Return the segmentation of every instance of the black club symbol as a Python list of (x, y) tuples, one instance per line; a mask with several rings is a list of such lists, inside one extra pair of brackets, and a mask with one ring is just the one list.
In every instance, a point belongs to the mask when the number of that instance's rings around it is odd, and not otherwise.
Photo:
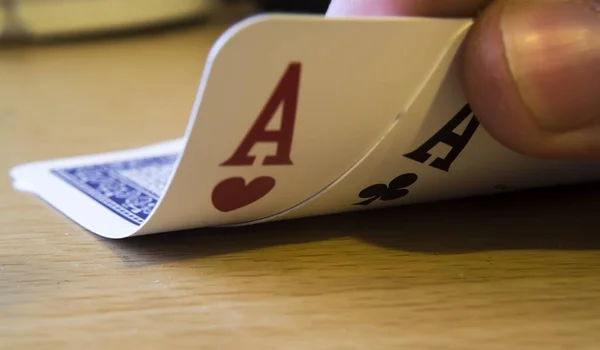
[(407, 188), (414, 184), (418, 180), (418, 176), (413, 173), (407, 173), (399, 176), (392, 180), (389, 185), (381, 184), (376, 184), (368, 187), (361, 191), (358, 196), (361, 198), (366, 200), (353, 204), (356, 205), (368, 206), (378, 199), (382, 201), (390, 201), (399, 199), (407, 195), (409, 191)]

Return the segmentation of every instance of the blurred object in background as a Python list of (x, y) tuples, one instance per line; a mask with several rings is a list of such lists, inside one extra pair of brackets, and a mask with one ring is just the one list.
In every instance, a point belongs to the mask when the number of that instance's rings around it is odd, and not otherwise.
[(330, 0), (0, 0), (0, 41), (16, 41), (73, 37), (84, 37), (92, 35), (112, 34), (117, 32), (134, 31), (193, 22), (235, 12), (238, 5), (254, 8), (252, 13), (261, 12), (305, 13), (325, 13)]
[(192, 20), (209, 15), (218, 0), (0, 0), (0, 40), (12, 40), (85, 35), (95, 33), (102, 33), (151, 27)]

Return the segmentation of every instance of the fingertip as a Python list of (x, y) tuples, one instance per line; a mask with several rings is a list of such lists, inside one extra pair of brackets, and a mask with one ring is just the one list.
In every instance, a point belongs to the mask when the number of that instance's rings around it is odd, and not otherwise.
[(446, 0), (332, 0), (327, 12), (327, 16), (331, 17), (350, 16), (410, 16), (433, 17), (471, 17), (492, 0), (454, 0), (450, 1)]
[(525, 155), (541, 158), (597, 159), (600, 155), (597, 148), (584, 142), (572, 133), (558, 133), (543, 128), (536, 122), (530, 109), (523, 99), (509, 66), (501, 23), (504, 9), (510, 1), (500, 0), (490, 5), (477, 19), (466, 38), (462, 53), (461, 74), (466, 96), (474, 112), (487, 132), (495, 139), (508, 148)]
[(326, 15), (330, 17), (359, 16), (395, 16), (403, 14), (403, 1), (393, 0), (332, 0), (328, 8)]
[(461, 74), (466, 97), (482, 125), (494, 138), (505, 145), (522, 153), (534, 153), (532, 144), (528, 142), (527, 131), (531, 126), (525, 125), (527, 119), (509, 71), (505, 56), (500, 23), (500, 17), (503, 4), (496, 2), (483, 12), (477, 19), (466, 37), (462, 55)]

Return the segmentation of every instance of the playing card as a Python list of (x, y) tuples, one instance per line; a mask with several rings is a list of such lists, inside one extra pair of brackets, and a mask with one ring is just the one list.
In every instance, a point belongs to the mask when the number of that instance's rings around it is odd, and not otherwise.
[(21, 165), (10, 172), (16, 187), (35, 193), (69, 217), (88, 229), (103, 236), (116, 238), (197, 227), (246, 223), (270, 219), (330, 192), (331, 186), (355, 171), (372, 151), (383, 149), (379, 144), (389, 139), (390, 130), (405, 124), (405, 114), (414, 106), (432, 73), (449, 52), (454, 54), (465, 32), (471, 24), (470, 20), (392, 18), (374, 19), (329, 19), (318, 16), (268, 15), (251, 18), (231, 27), (215, 44), (209, 55), (185, 136), (180, 140), (134, 150)]
[(185, 139), (177, 139), (130, 150), (32, 163), (14, 167), (11, 172), (15, 187), (20, 190), (34, 193), (73, 220), (89, 230), (110, 238), (121, 238), (128, 232), (136, 232), (150, 215), (164, 193), (178, 158), (185, 144)]
[(600, 176), (600, 163), (536, 159), (518, 154), (504, 147), (482, 128), (467, 102), (460, 85), (456, 52), (453, 48), (438, 65), (412, 106), (403, 114), (378, 146), (350, 171), (317, 196), (299, 206), (277, 216), (278, 220), (340, 212), (380, 208), (382, 207), (497, 193), (540, 187), (580, 183), (598, 180)]

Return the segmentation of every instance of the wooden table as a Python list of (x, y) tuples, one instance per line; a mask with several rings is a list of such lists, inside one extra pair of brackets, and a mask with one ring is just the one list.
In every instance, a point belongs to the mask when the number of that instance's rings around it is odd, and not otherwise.
[(587, 186), (548, 190), (355, 214), (317, 218), (226, 230), (199, 230), (120, 241), (103, 240), (85, 231), (36, 198), (13, 190), (8, 177), (9, 168), (23, 162), (135, 147), (180, 136), (184, 130), (208, 49), (225, 26), (211, 25), (111, 40), (5, 48), (0, 51), (0, 264), (0, 349), (12, 349), (415, 349), (598, 349), (600, 345), (600, 239), (597, 216), (600, 186)]

